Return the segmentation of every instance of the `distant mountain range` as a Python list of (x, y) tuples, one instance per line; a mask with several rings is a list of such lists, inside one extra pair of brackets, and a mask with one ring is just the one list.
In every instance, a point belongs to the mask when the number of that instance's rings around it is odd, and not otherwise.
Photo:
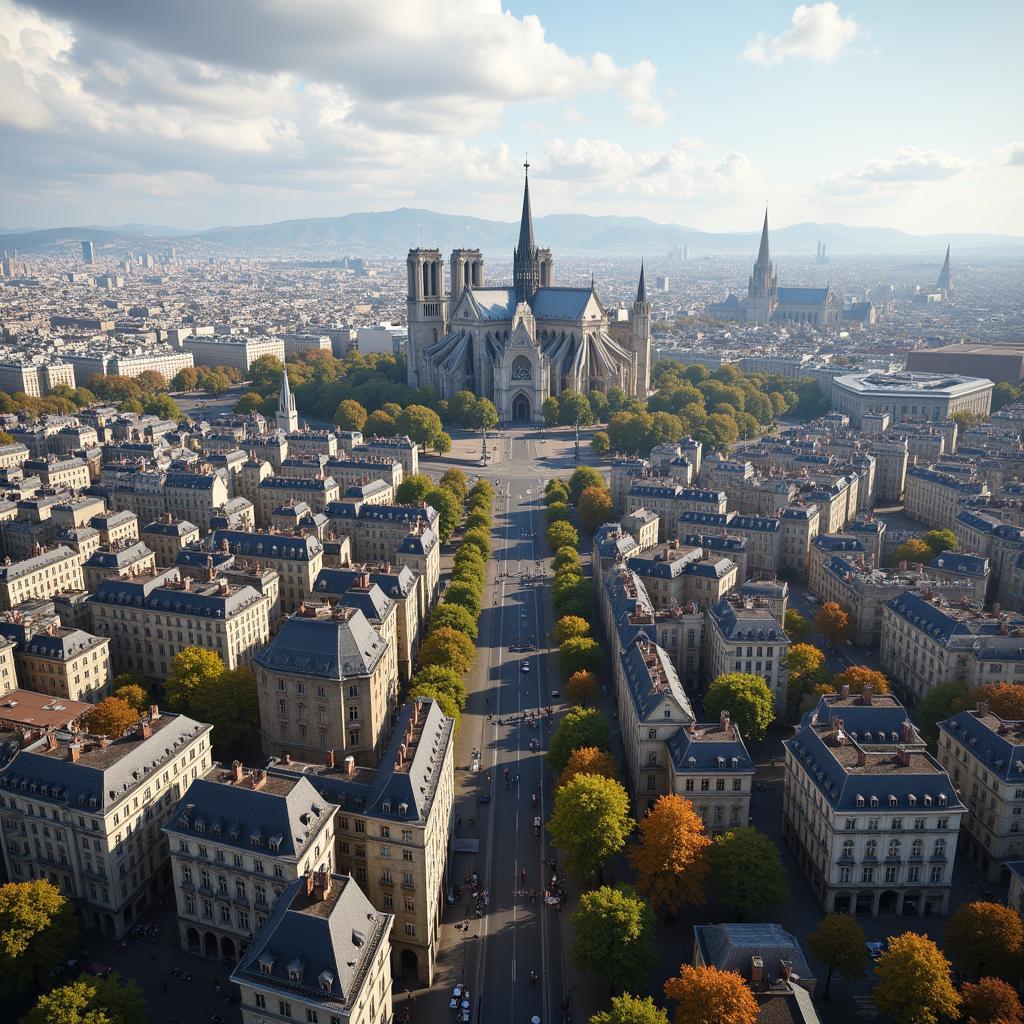
[[(403, 208), (391, 211), (283, 221), (268, 224), (217, 228), (195, 232), (155, 225), (127, 224), (114, 227), (83, 226), (0, 233), (0, 248), (28, 253), (67, 248), (89, 238), (97, 245), (151, 250), (173, 244), (185, 251), (333, 257), (347, 255), (400, 255), (414, 245), (439, 246), (444, 252), (465, 244), (488, 253), (511, 252), (518, 235), (518, 223)], [(691, 259), (714, 255), (743, 255), (757, 252), (758, 231), (717, 233), (635, 217), (558, 214), (534, 219), (537, 242), (563, 255), (659, 256), (676, 247), (688, 246)], [(859, 227), (836, 224), (801, 223), (772, 229), (771, 238), (773, 254), (813, 257), (818, 242), (824, 242), (830, 255), (929, 255), (939, 258), (948, 243), (959, 253), (1016, 256), (1024, 255), (1024, 236), (975, 233), (915, 235), (890, 228)]]

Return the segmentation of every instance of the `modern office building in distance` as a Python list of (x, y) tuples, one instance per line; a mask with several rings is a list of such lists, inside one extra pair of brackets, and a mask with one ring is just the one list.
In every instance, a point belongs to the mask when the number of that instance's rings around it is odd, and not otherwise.
[(82, 240), (81, 244), (82, 250), (82, 257), (85, 264), (91, 265), (95, 263), (95, 255), (93, 242), (90, 240)]
[(943, 422), (959, 411), (987, 416), (990, 411), (993, 384), (991, 380), (960, 375), (907, 372), (890, 373), (876, 372), (850, 374), (836, 377), (832, 384), (832, 408), (849, 416), (851, 427), (860, 428), (863, 415), (870, 413), (888, 413), (892, 422), (913, 421)]

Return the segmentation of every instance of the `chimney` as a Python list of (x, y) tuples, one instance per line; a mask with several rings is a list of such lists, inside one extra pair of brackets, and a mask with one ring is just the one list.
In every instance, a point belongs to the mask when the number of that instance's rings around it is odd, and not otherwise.
[(895, 757), (896, 763), (904, 767), (909, 767), (910, 763), (910, 754), (906, 747), (902, 744), (898, 746)]
[(314, 871), (307, 871), (305, 875), (305, 888), (307, 897), (311, 897), (314, 889)]
[(76, 764), (80, 759), (82, 748), (82, 743), (77, 739), (68, 745), (68, 760)]
[(282, 755), (282, 763), (287, 766), (291, 764), (292, 762), (291, 756), (289, 751), (284, 751)]
[(150, 723), (148, 720), (144, 720), (138, 724), (138, 735), (141, 740), (145, 740), (151, 738), (152, 734), (152, 728)]
[(313, 874), (313, 898), (319, 902), (325, 901), (331, 892), (332, 885), (329, 873), (325, 871), (315, 871)]
[(724, 710), (720, 714), (720, 729), (724, 732), (728, 732), (730, 724), (730, 715), (728, 711)]
[(841, 698), (845, 699), (849, 698), (850, 694), (850, 685), (845, 683), (841, 685), (840, 694)]
[(325, 767), (329, 769), (334, 769), (335, 765), (335, 757), (334, 750), (332, 749), (327, 751), (325, 758)]
[(866, 753), (862, 747), (858, 747), (857, 752), (857, 766), (862, 767), (866, 766), (866, 759), (867, 761)]
[(869, 706), (873, 705), (873, 685), (869, 683), (865, 683), (862, 689), (861, 700), (862, 704)]
[(344, 770), (346, 775), (356, 775), (356, 769), (355, 758), (351, 755), (345, 757), (344, 762)]
[(989, 701), (979, 701), (977, 704), (977, 715), (980, 717), (986, 717), (989, 711)]
[(913, 743), (915, 738), (913, 725), (909, 720), (905, 720), (902, 725), (902, 739), (904, 743)]
[(244, 775), (242, 762), (236, 759), (232, 762), (231, 769), (231, 777), (233, 782), (237, 783), (242, 781)]
[(182, 588), (186, 592), (191, 590), (191, 577), (186, 575), (182, 578), (181, 582)]
[(752, 987), (757, 987), (763, 984), (764, 980), (764, 969), (763, 958), (760, 956), (752, 956), (750, 960), (750, 981)]
[(267, 780), (267, 772), (261, 769), (253, 772), (250, 777), (251, 783), (251, 788), (255, 791), (261, 790), (265, 787)]
[(779, 967), (780, 978), (785, 982), (789, 982), (793, 973), (793, 966), (791, 961), (784, 960), (780, 960)]
[(843, 730), (844, 726), (844, 720), (840, 718), (835, 718), (833, 721), (833, 736), (838, 745), (845, 745), (847, 737)]
[(58, 746), (57, 736), (54, 730), (50, 729), (45, 733), (46, 743), (46, 749), (50, 751), (56, 750)]
[(149, 707), (149, 717), (151, 722), (158, 720), (160, 717), (160, 712), (158, 704), (151, 704)]

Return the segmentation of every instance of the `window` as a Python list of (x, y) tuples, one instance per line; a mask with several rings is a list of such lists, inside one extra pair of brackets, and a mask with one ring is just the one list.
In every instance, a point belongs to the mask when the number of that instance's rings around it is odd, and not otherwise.
[(282, 1016), (291, 1017), (291, 1004), (283, 1000), (279, 1000), (279, 1014)]
[(266, 998), (262, 993), (256, 992), (254, 995), (255, 1001), (255, 1005), (260, 1009), (266, 1009)]
[(416, 932), (415, 924), (410, 922), (406, 922), (404, 927), (405, 935), (410, 936), (415, 936)]

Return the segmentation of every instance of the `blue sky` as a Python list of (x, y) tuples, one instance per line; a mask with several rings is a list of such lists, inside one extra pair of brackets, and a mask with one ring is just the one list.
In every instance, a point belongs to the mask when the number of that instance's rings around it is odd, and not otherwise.
[(500, 3), (495, 0), (394, 0), (375, 6), (360, 0), (200, 0), (124, 5), (115, 0), (0, 0), (0, 142), (6, 157), (0, 176), (0, 225), (142, 222), (198, 227), (411, 206), (514, 219), (523, 151), (530, 151), (536, 212), (640, 215), (710, 230), (750, 230), (767, 201), (775, 225), (810, 220), (891, 226), (914, 232), (987, 231), (1024, 234), (1024, 121), (1019, 112), (1024, 4), (777, 2)]

